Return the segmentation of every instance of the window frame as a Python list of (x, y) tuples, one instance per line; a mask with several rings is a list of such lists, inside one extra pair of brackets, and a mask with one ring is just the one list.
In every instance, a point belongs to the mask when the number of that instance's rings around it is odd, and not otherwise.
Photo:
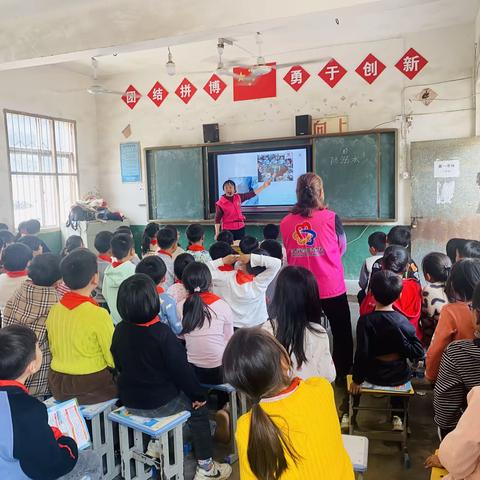
[[(15, 224), (15, 200), (13, 197), (13, 186), (12, 175), (21, 175), (54, 176), (56, 185), (56, 207), (58, 222), (56, 226), (41, 227), (41, 232), (53, 232), (61, 230), (62, 226), (62, 221), (60, 217), (61, 208), (60, 201), (60, 188), (59, 177), (75, 177), (78, 195), (80, 195), (80, 175), (78, 157), (77, 124), (76, 120), (46, 115), (7, 109), (3, 109), (6, 143), (11, 207), (10, 206), (12, 220)], [(9, 140), (9, 136), (7, 114), (20, 115), (51, 121), (52, 149), (47, 152), (52, 155), (55, 168), (55, 172), (12, 172), (10, 155), (11, 151)], [(55, 122), (68, 122), (73, 125), (74, 137), (74, 162), (76, 173), (60, 173), (58, 168), (56, 143)], [(65, 152), (59, 152), (58, 156), (65, 156)], [(37, 152), (41, 153), (44, 150), (38, 149)]]

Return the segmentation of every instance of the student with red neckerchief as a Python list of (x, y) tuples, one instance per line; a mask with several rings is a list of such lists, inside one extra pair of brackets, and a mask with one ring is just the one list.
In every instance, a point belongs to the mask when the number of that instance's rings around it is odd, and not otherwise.
[(98, 285), (94, 292), (95, 294), (95, 299), (99, 305), (105, 308), (107, 307), (107, 303), (102, 293), (104, 273), (107, 267), (111, 264), (113, 260), (112, 258), (111, 241), (113, 237), (113, 233), (109, 231), (101, 231), (96, 236), (94, 242), (94, 246), (98, 253), (97, 258), (98, 270), (99, 278)]
[(186, 236), (189, 242), (187, 250), (198, 262), (207, 263), (212, 260), (210, 256), (208, 251), (204, 248), (204, 229), (200, 224), (196, 223), (188, 226), (186, 230)]
[(174, 265), (175, 283), (169, 288), (168, 288), (167, 292), (177, 303), (177, 304), (184, 300), (188, 297), (188, 292), (183, 284), (182, 280), (183, 272), (187, 265), (195, 261), (194, 257), (188, 253), (181, 253), (174, 261)]
[(174, 261), (173, 257), (178, 245), (178, 237), (176, 234), (174, 229), (165, 227), (159, 230), (157, 237), (158, 249), (157, 254), (165, 263), (167, 270), (164, 289), (168, 290), (174, 283)]

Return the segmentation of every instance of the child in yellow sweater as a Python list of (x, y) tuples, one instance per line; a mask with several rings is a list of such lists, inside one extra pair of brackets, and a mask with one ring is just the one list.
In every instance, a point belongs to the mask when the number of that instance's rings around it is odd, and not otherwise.
[(87, 249), (79, 248), (67, 255), (62, 261), (60, 267), (63, 279), (70, 291), (65, 294), (60, 302), (51, 308), (46, 321), (48, 337), (52, 358), (49, 374), (49, 387), (56, 400), (63, 401), (76, 397), (80, 404), (94, 404), (117, 397), (117, 390), (111, 371), (115, 366), (110, 350), (114, 329), (111, 317), (107, 311), (99, 306), (91, 296), (98, 284), (97, 257)]
[(266, 331), (258, 328), (239, 329), (231, 339), (225, 350), (223, 361), (225, 380), (252, 400), (252, 410), (239, 419), (236, 435), (239, 454), (240, 473), (242, 480), (266, 479), (291, 480), (304, 479), (327, 480), (354, 480), (353, 466), (343, 445), (333, 395), (333, 389), (326, 379), (314, 377), (304, 381), (290, 376), (291, 363), (289, 356), (279, 342)]

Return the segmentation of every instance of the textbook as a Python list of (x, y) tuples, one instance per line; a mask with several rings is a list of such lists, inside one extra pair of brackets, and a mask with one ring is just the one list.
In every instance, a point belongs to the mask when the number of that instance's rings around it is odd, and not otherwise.
[(49, 425), (57, 428), (65, 435), (74, 439), (77, 444), (79, 450), (85, 449), (91, 446), (90, 435), (84, 418), (81, 413), (76, 399), (72, 399), (64, 402), (54, 403), (47, 407)]
[(408, 393), (412, 390), (412, 386), (410, 381), (402, 385), (398, 386), (381, 386), (372, 384), (368, 382), (363, 382), (361, 385), (362, 390), (366, 390), (383, 391), (399, 393)]

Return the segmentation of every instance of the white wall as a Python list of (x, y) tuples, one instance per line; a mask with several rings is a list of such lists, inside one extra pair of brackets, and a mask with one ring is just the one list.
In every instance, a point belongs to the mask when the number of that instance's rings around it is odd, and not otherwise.
[[(228, 88), (216, 103), (201, 89), (210, 75), (188, 76), (199, 90), (187, 107), (173, 94), (182, 77), (168, 77), (158, 68), (111, 77), (104, 82), (113, 89), (124, 90), (131, 82), (144, 96), (158, 79), (171, 94), (159, 109), (145, 95), (133, 111), (129, 110), (120, 99), (108, 96), (99, 97), (97, 104), (98, 136), (98, 153), (101, 191), (111, 205), (122, 210), (133, 224), (144, 224), (148, 220), (144, 186), (123, 184), (120, 180), (119, 143), (125, 141), (120, 131), (129, 123), (134, 134), (127, 141), (140, 141), (142, 149), (146, 147), (202, 143), (202, 124), (219, 122), (222, 142), (294, 135), (294, 117), (298, 114), (312, 114), (314, 118), (327, 115), (348, 115), (350, 130), (367, 130), (385, 122), (384, 127), (402, 127), (400, 122), (392, 122), (397, 115), (413, 113), (413, 125), (408, 131), (403, 127), (399, 155), (399, 172), (409, 171), (407, 146), (410, 141), (460, 137), (474, 135), (474, 113), (472, 109), (472, 78), (455, 81), (473, 75), (474, 25), (470, 24), (412, 34), (404, 38), (322, 49), (318, 55), (333, 55), (350, 73), (332, 90), (315, 75), (322, 67), (310, 64), (307, 69), (313, 75), (297, 94), (281, 79), (287, 70), (278, 72), (277, 87), (277, 98), (253, 101), (233, 102), (231, 80), (226, 80)], [(429, 63), (413, 82), (408, 80), (393, 66), (409, 47), (414, 47), (428, 59)], [(369, 52), (376, 54), (388, 67), (371, 87), (353, 71)], [(408, 180), (399, 180), (399, 222), (410, 223), (410, 186)], [(439, 92), (439, 98), (450, 99), (467, 98), (462, 100), (439, 100), (427, 107), (407, 99), (420, 91), (424, 84)], [(443, 113), (447, 110), (462, 110), (457, 112)]]
[(87, 85), (91, 82), (89, 78), (66, 70), (60, 67), (48, 66), (31, 69), (16, 70), (0, 72), (0, 127), (0, 221), (13, 226), (13, 210), (8, 169), (8, 161), (5, 125), (3, 111), (5, 109), (50, 116), (76, 121), (80, 188), (81, 196), (98, 185), (98, 168), (96, 158), (96, 107), (94, 98), (84, 92)]

